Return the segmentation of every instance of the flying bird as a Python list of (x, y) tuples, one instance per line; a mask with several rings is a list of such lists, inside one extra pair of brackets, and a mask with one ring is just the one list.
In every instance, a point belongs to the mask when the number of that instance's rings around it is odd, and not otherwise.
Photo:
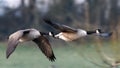
[(101, 29), (91, 30), (93, 31), (88, 31), (81, 29), (77, 29), (64, 25), (56, 23), (54, 23), (49, 19), (45, 18), (42, 20), (46, 21), (44, 22), (50, 25), (54, 28), (60, 31), (61, 32), (55, 35), (53, 35), (57, 38), (61, 39), (65, 41), (72, 41), (80, 38), (88, 35), (95, 34), (103, 37), (108, 36), (112, 35), (110, 34), (112, 33), (107, 33), (101, 32)]
[(28, 41), (32, 41), (37, 44), (37, 45), (44, 55), (51, 61), (55, 61), (56, 57), (55, 57), (52, 49), (48, 39), (43, 35), (47, 35), (52, 36), (52, 33), (51, 32), (47, 33), (43, 32), (39, 32), (39, 31), (33, 28), (30, 29), (20, 30), (19, 30), (10, 35), (8, 41), (8, 46), (6, 52), (6, 58), (10, 58), (9, 57), (15, 50), (18, 44), (24, 42)]

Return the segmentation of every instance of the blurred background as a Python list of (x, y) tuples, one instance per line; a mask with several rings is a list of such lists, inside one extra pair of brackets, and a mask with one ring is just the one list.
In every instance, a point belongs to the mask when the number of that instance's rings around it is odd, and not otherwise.
[[(119, 46), (120, 36), (120, 0), (0, 0), (0, 42), (1, 40), (0, 47), (0, 55), (1, 53), (0, 60), (0, 67), (3, 68), (32, 68), (38, 67), (41, 68), (114, 68), (120, 68), (118, 63), (115, 62), (119, 61), (120, 63), (120, 48), (119, 50), (120, 44)], [(42, 20), (45, 16), (56, 22), (70, 26), (76, 28), (81, 28), (87, 30), (94, 30), (99, 28), (107, 32), (113, 32), (112, 36), (108, 38), (94, 36), (94, 35), (83, 38), (80, 39), (72, 42), (65, 42), (61, 40), (51, 38), (51, 37), (48, 38), (52, 46), (52, 47), (57, 59), (56, 62), (51, 63), (51, 62), (46, 59), (47, 58), (42, 55), (37, 47), (32, 46), (36, 44), (32, 43), (27, 43), (19, 44), (23, 46), (17, 46), (19, 47), (16, 50), (8, 60), (5, 57), (5, 52), (7, 44), (7, 39), (10, 34), (18, 30), (22, 29), (31, 28), (35, 28), (41, 31), (47, 32), (49, 31), (53, 31), (58, 32), (48, 25)], [(32, 47), (26, 46), (23, 45), (31, 45), (31, 46)]]

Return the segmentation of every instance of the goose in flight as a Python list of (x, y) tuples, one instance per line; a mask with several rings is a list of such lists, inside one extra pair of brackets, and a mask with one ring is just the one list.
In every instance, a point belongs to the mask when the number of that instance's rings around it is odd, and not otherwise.
[(60, 31), (61, 32), (55, 35), (53, 35), (57, 38), (61, 39), (65, 41), (72, 41), (77, 39), (81, 37), (87, 36), (88, 35), (95, 34), (99, 36), (106, 37), (111, 35), (111, 33), (100, 32), (102, 31), (99, 29), (94, 30), (90, 31), (87, 31), (82, 29), (78, 29), (72, 28), (68, 26), (59, 24), (58, 23), (54, 23), (49, 19), (45, 18), (47, 19), (43, 19), (45, 22), (46, 23), (50, 25), (54, 28)]
[(55, 61), (56, 57), (55, 57), (52, 49), (50, 44), (48, 40), (44, 35), (48, 35), (52, 36), (51, 32), (47, 33), (43, 32), (39, 32), (38, 30), (31, 28), (32, 29), (19, 30), (10, 35), (8, 41), (8, 46), (6, 52), (6, 58), (10, 58), (9, 57), (15, 50), (18, 44), (24, 42), (28, 41), (32, 41), (38, 45), (36, 46), (40, 47), (38, 48), (41, 49), (42, 53), (51, 61)]

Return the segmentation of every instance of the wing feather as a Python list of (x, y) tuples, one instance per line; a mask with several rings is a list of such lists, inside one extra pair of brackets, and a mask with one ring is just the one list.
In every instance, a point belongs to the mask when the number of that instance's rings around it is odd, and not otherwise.
[(48, 19), (44, 19), (45, 23), (46, 23), (59, 30), (63, 32), (68, 32), (72, 33), (77, 32), (77, 30), (68, 26), (59, 24), (58, 23), (54, 23), (50, 20)]
[(55, 61), (56, 58), (55, 57), (53, 51), (49, 42), (47, 38), (43, 36), (40, 36), (40, 37), (33, 40), (38, 46), (46, 57), (51, 61)]
[(23, 35), (23, 31), (19, 30), (21, 31), (18, 31), (10, 35), (8, 40), (8, 44), (6, 52), (6, 58), (10, 58), (9, 57), (14, 51), (19, 42), (20, 37)]

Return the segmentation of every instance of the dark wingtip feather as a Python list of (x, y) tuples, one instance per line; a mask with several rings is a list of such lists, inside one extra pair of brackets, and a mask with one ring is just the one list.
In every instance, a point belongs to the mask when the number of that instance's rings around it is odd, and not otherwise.
[(10, 56), (6, 56), (6, 59), (10, 58), (8, 57)]
[(52, 23), (50, 19), (46, 18), (42, 19), (47, 23)]
[(11, 49), (10, 51), (9, 46), (6, 51), (6, 59), (8, 59), (9, 58), (11, 54)]
[(8, 59), (10, 55), (7, 50), (6, 52), (6, 59)]
[(49, 57), (49, 59), (51, 62), (55, 62), (56, 58), (53, 54), (52, 56)]

